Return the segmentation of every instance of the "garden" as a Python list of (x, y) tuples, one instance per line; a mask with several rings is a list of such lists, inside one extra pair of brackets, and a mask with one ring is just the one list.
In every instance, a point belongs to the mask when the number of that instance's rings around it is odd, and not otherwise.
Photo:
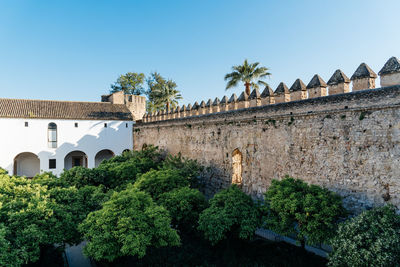
[[(96, 169), (77, 167), (65, 171), (58, 177), (46, 172), (30, 179), (8, 175), (6, 171), (0, 169), (0, 266), (50, 266), (64, 266), (63, 253), (65, 246), (87, 242), (83, 252), (99, 266), (400, 266), (400, 219), (394, 207), (389, 205), (367, 210), (358, 215), (349, 214), (343, 207), (341, 197), (327, 189), (289, 177), (273, 180), (262, 201), (255, 201), (235, 185), (222, 190), (209, 199), (204, 196), (202, 184), (198, 177), (203, 168), (196, 161), (177, 156), (167, 155), (155, 147), (149, 146), (140, 151), (130, 151), (102, 162)], [(272, 230), (279, 234), (296, 238), (298, 246), (265, 240), (255, 236), (255, 231), (261, 227)], [(307, 252), (304, 245), (322, 244), (330, 245), (333, 249), (327, 260)]]

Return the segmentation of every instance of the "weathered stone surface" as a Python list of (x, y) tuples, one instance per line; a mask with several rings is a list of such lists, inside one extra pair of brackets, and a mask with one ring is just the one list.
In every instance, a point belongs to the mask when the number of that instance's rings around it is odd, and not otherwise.
[(248, 94), (247, 96), (246, 92), (242, 92), (239, 97), (238, 100), (239, 101), (247, 101), (248, 99)]
[(304, 91), (306, 90), (306, 86), (302, 80), (300, 79), (296, 79), (292, 86), (290, 87), (289, 92)]
[(328, 81), (327, 85), (335, 85), (343, 83), (349, 83), (352, 81), (339, 69), (334, 72), (334, 73)]
[(317, 74), (315, 74), (307, 86), (307, 89), (319, 87), (327, 87), (327, 85), (323, 79)]
[(236, 103), (238, 100), (237, 96), (235, 95), (237, 94), (232, 94), (231, 98), (229, 99), (228, 103)]
[(262, 98), (269, 97), (269, 96), (273, 96), (274, 94), (273, 90), (272, 89), (269, 85), (266, 85), (266, 86), (261, 95)]
[[(233, 158), (233, 152), (237, 149), (242, 155), (242, 189), (256, 198), (261, 198), (273, 178), (280, 179), (287, 174), (304, 180), (310, 183), (321, 185), (337, 192), (343, 196), (346, 207), (357, 212), (364, 208), (385, 203), (385, 199), (400, 208), (400, 133), (400, 86), (388, 87), (297, 101), (203, 115), (195, 117), (145, 123), (139, 123), (134, 126), (134, 148), (141, 148), (143, 144), (154, 144), (174, 154), (181, 152), (183, 156), (195, 159), (207, 167), (202, 177), (208, 193), (212, 194), (232, 184), (233, 169), (238, 169), (237, 158)], [(238, 180), (237, 174), (234, 178)]]
[(228, 98), (227, 96), (224, 96), (220, 102), (220, 104), (228, 104), (229, 99)]
[(276, 89), (274, 93), (275, 97), (276, 96), (284, 94), (289, 94), (289, 89), (286, 85), (285, 83), (281, 82)]
[(261, 97), (259, 92), (258, 89), (254, 89), (251, 93), (249, 97), (250, 100), (255, 99), (257, 99)]
[(361, 63), (359, 67), (356, 69), (355, 73), (351, 76), (351, 80), (359, 79), (364, 78), (377, 78), (377, 76), (375, 72), (365, 63)]
[(378, 74), (381, 75), (385, 75), (395, 73), (399, 73), (400, 71), (400, 61), (395, 57), (391, 57), (385, 64), (381, 70), (380, 70)]

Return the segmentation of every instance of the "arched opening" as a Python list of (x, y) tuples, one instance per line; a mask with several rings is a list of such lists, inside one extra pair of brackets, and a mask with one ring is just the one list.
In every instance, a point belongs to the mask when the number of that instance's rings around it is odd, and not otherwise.
[(80, 151), (72, 151), (65, 156), (64, 163), (64, 168), (68, 170), (74, 167), (80, 166), (88, 168), (87, 167), (87, 162), (88, 164), (87, 156), (84, 152)]
[(122, 154), (129, 153), (131, 151), (128, 149), (124, 149), (126, 150), (123, 150)]
[(48, 126), (48, 147), (51, 148), (57, 148), (57, 125), (54, 123), (49, 123)]
[(106, 149), (98, 152), (95, 157), (95, 167), (98, 167), (102, 161), (107, 160), (111, 158), (115, 155), (111, 150)]
[(33, 177), (37, 174), (40, 173), (40, 161), (37, 155), (33, 153), (29, 152), (25, 152), (17, 155), (14, 159), (14, 175), (20, 176)]
[(238, 150), (240, 149), (235, 149), (232, 154), (232, 184), (236, 184), (241, 185), (242, 183), (242, 170), (243, 170), (242, 166), (243, 158), (242, 153)]

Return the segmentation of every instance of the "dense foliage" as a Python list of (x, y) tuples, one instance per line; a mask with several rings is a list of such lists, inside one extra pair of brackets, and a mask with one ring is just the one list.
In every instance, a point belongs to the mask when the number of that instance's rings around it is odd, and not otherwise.
[(203, 194), (199, 190), (186, 187), (183, 187), (161, 194), (159, 198), (158, 203), (163, 206), (169, 211), (172, 218), (172, 223), (181, 229), (186, 230), (192, 230), (196, 228), (199, 215), (207, 206), (207, 203)]
[(264, 208), (265, 214), (264, 222), (266, 227), (284, 235), (294, 235), (304, 246), (306, 242), (310, 244), (325, 242), (335, 235), (338, 220), (346, 214), (345, 210), (342, 205), (341, 197), (334, 193), (328, 190), (315, 185), (309, 185), (301, 180), (287, 177), (280, 181), (273, 179), (271, 185), (265, 194), (265, 204)]
[(242, 239), (249, 239), (253, 236), (255, 231), (260, 225), (259, 212), (251, 197), (242, 192), (236, 185), (233, 185), (227, 189), (223, 190), (218, 193), (209, 201), (210, 207), (204, 210), (200, 215), (198, 229), (204, 233), (206, 239), (215, 244), (224, 239), (231, 237), (238, 237)]
[(344, 223), (340, 224), (337, 235), (333, 240), (332, 245), (333, 251), (330, 255), (329, 262), (329, 266), (400, 266), (400, 217), (396, 213), (394, 207), (390, 206), (385, 206), (366, 211), (358, 216), (351, 219)]
[(128, 188), (118, 193), (114, 193), (110, 200), (104, 203), (103, 208), (90, 214), (80, 226), (81, 231), (85, 233), (85, 239), (89, 241), (84, 251), (90, 256), (97, 260), (107, 260), (111, 261), (122, 256), (132, 256), (136, 255), (142, 257), (146, 254), (146, 250), (150, 246), (158, 247), (179, 245), (180, 241), (177, 232), (170, 227), (171, 221), (168, 211), (164, 207), (156, 205), (147, 193), (139, 191), (132, 186), (128, 186)]
[(113, 93), (121, 91), (125, 94), (130, 94), (139, 95), (144, 94), (145, 90), (143, 86), (145, 79), (145, 75), (142, 73), (137, 73), (129, 72), (121, 76), (120, 74), (120, 76), (115, 83), (111, 85), (111, 91), (109, 92)]

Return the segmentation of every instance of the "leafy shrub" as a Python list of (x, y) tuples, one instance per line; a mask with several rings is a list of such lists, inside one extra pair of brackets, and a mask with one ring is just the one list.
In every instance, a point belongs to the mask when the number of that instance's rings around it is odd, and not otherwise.
[(328, 190), (315, 185), (309, 185), (301, 180), (291, 178), (287, 176), (282, 181), (272, 180), (271, 185), (265, 194), (265, 203), (264, 210), (266, 214), (264, 221), (266, 227), (275, 231), (283, 235), (294, 235), (301, 243), (304, 248), (306, 242), (312, 244), (324, 242), (334, 236), (337, 227), (337, 223), (340, 218), (346, 215), (346, 212), (342, 205), (341, 197), (334, 193)]
[(52, 217), (53, 212), (50, 206), (51, 201), (48, 196), (46, 187), (32, 183), (32, 181), (22, 177), (11, 177), (7, 175), (0, 175), (0, 256), (0, 266), (20, 266), (23, 264), (36, 261), (40, 255), (40, 246), (46, 244), (54, 244), (56, 240), (54, 239), (52, 229), (47, 225), (48, 219)]
[(255, 230), (260, 226), (259, 212), (251, 197), (242, 192), (236, 185), (232, 185), (230, 188), (223, 190), (218, 193), (209, 201), (210, 207), (204, 210), (200, 215), (198, 229), (204, 232), (205, 238), (215, 244), (222, 240), (232, 236), (238, 237), (241, 239), (249, 239), (253, 237)]
[(4, 169), (0, 167), (0, 175), (5, 174), (9, 174), (7, 173), (9, 172)]
[(169, 211), (172, 218), (173, 224), (178, 225), (181, 229), (190, 230), (196, 228), (199, 216), (200, 213), (207, 207), (207, 203), (204, 196), (200, 191), (196, 189), (192, 189), (188, 187), (183, 187), (161, 194), (158, 203), (163, 206)]
[(174, 156), (171, 155), (167, 155), (167, 156), (163, 162), (161, 169), (178, 169), (182, 176), (188, 178), (192, 187), (196, 188), (199, 187), (198, 177), (203, 168), (196, 160), (188, 159), (182, 157), (180, 152), (178, 155)]
[(330, 255), (329, 260), (329, 266), (400, 266), (400, 216), (396, 215), (394, 206), (386, 206), (366, 211), (355, 217), (341, 224), (340, 225), (336, 236), (332, 242), (333, 251)]
[(153, 199), (157, 200), (161, 194), (171, 191), (178, 188), (189, 186), (189, 180), (181, 175), (180, 171), (175, 169), (168, 169), (164, 170), (152, 170), (140, 176), (140, 177), (134, 184), (135, 188), (148, 193), (153, 197)]
[(155, 247), (174, 246), (179, 245), (180, 241), (178, 234), (170, 227), (171, 219), (168, 212), (164, 207), (156, 205), (147, 193), (141, 192), (129, 185), (126, 190), (113, 194), (110, 200), (104, 203), (102, 209), (91, 213), (88, 216), (80, 226), (80, 229), (88, 243), (84, 250), (87, 255), (97, 260), (106, 260), (111, 261), (119, 257), (126, 256), (134, 256), (143, 257), (146, 253), (147, 248), (151, 246)]

